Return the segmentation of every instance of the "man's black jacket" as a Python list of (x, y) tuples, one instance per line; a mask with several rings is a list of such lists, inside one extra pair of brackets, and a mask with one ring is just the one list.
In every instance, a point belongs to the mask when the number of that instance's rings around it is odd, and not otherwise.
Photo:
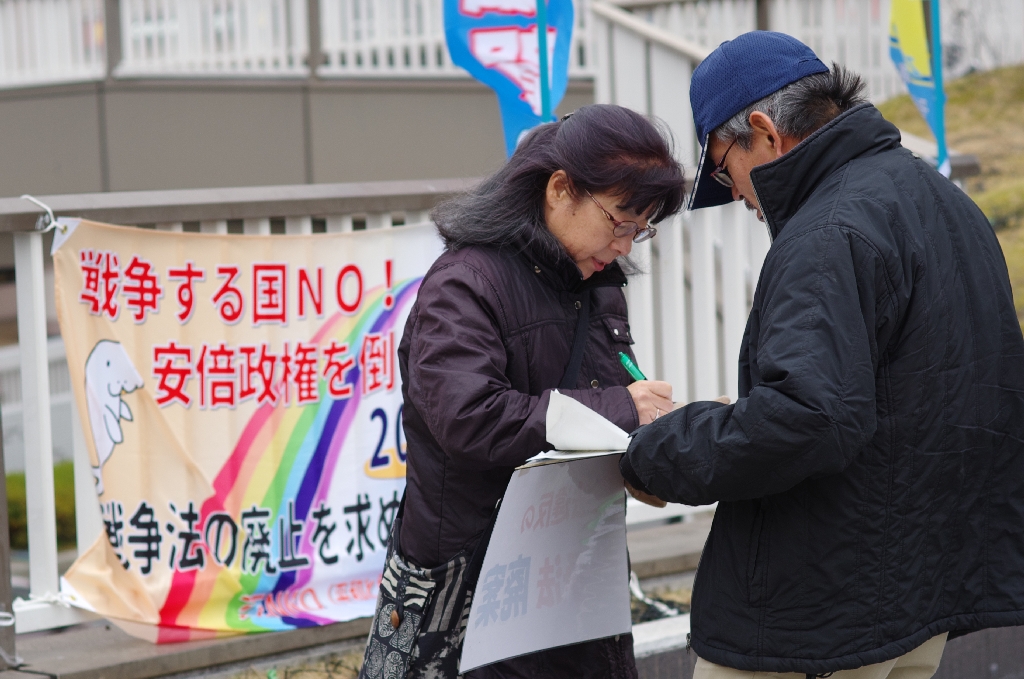
[(740, 353), (739, 401), (730, 406), (698, 401), (639, 429), (622, 464), (624, 476), (666, 500), (691, 504), (720, 502), (697, 574), (693, 593), (692, 646), (701, 658), (740, 670), (822, 673), (880, 662), (904, 654), (938, 633), (1024, 624), (1024, 345), (1001, 250), (986, 217), (959, 189), (901, 146), (898, 131), (867, 103), (840, 116), (777, 160), (754, 169), (751, 178), (774, 242), (764, 263)]

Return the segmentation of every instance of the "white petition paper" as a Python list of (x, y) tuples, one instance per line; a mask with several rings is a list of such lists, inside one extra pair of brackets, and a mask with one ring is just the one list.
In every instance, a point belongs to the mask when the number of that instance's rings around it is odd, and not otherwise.
[(626, 452), (630, 438), (626, 432), (593, 410), (571, 398), (554, 391), (550, 395), (546, 418), (546, 439), (556, 450), (541, 453), (529, 459), (524, 467), (553, 462)]
[(503, 499), (474, 594), (460, 666), (460, 672), (535, 651), (626, 633), (631, 629), (629, 602), (624, 492), (616, 455), (517, 469)]

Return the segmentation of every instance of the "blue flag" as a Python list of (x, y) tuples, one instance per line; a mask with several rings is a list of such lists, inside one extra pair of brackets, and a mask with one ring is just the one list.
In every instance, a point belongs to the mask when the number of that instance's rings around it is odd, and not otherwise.
[(939, 171), (948, 177), (950, 170), (945, 134), (944, 96), (942, 73), (939, 0), (892, 0), (890, 26), (890, 54), (915, 104), (934, 134), (938, 149), (937, 163)]
[[(523, 132), (551, 119), (551, 112), (563, 98), (568, 82), (568, 69), (574, 14), (572, 0), (549, 0), (545, 6), (536, 0), (445, 0), (444, 11), (446, 39), (452, 62), (465, 69), (476, 79), (494, 89), (497, 95), (502, 118), (507, 154), (512, 155)], [(538, 32), (538, 24), (546, 26), (546, 31)], [(539, 43), (547, 43), (542, 55)], [(546, 73), (541, 70), (545, 61), (547, 66)]]

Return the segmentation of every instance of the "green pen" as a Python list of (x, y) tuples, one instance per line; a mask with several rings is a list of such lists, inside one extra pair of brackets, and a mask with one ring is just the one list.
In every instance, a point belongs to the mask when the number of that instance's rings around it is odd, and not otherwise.
[(619, 352), (619, 358), (621, 363), (630, 376), (638, 381), (647, 380), (646, 376), (645, 376), (625, 352)]

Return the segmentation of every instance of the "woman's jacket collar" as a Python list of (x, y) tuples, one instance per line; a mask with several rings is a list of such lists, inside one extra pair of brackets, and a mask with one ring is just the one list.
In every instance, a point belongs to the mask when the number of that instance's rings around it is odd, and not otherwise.
[(872, 155), (899, 147), (901, 138), (899, 130), (885, 119), (874, 105), (866, 103), (855, 107), (835, 118), (778, 159), (754, 168), (751, 172), (751, 181), (771, 236), (775, 239), (791, 218), (824, 180), (850, 161), (858, 157)]
[(618, 262), (613, 262), (603, 270), (595, 273), (588, 279), (584, 279), (579, 268), (549, 231), (541, 232), (544, 226), (533, 225), (527, 228), (515, 244), (509, 248), (525, 260), (535, 275), (539, 275), (551, 288), (575, 293), (579, 293), (587, 289), (609, 286), (624, 286), (627, 281), (625, 274)]

